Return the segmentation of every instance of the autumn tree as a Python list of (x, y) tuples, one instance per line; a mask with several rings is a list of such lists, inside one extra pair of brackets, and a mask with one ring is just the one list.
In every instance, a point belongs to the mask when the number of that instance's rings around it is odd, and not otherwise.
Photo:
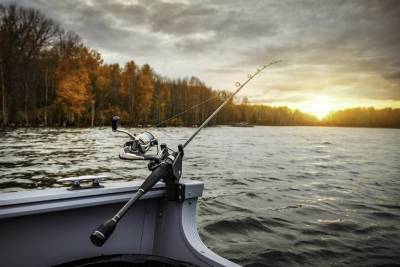
[[(150, 124), (165, 126), (193, 126), (202, 122), (226, 99), (230, 96), (231, 92), (212, 89), (196, 77), (175, 79), (160, 76), (147, 64), (139, 66), (132, 60), (127, 62), (122, 69), (119, 64), (105, 64), (100, 53), (85, 46), (77, 34), (62, 29), (53, 21), (34, 9), (0, 4), (0, 117), (2, 125), (41, 125), (58, 126), (64, 124), (80, 126), (108, 125), (111, 117), (118, 114), (126, 124), (134, 126)], [(400, 109), (355, 108), (333, 112), (322, 121), (308, 114), (285, 107), (275, 107), (264, 105), (254, 105), (245, 97), (242, 102), (231, 100), (209, 124), (231, 124), (244, 121), (257, 125), (318, 125), (374, 127), (400, 127)]]
[(134, 111), (135, 119), (136, 123), (141, 124), (149, 122), (149, 119), (152, 105), (153, 87), (153, 80), (152, 82), (153, 76), (152, 71), (149, 65), (145, 64), (140, 70), (139, 75), (137, 81), (137, 87), (135, 93), (135, 99), (136, 103), (134, 106)]
[(132, 123), (134, 122), (135, 114), (134, 115), (135, 109), (135, 98), (138, 79), (138, 68), (134, 62), (135, 61), (130, 61), (128, 62), (127, 62), (121, 74), (121, 79), (122, 95), (126, 100), (127, 109), (129, 118), (129, 122)]
[(90, 81), (88, 72), (84, 68), (76, 71), (71, 72), (62, 77), (58, 85), (57, 96), (57, 102), (61, 105), (64, 112), (65, 112), (68, 123), (73, 124), (75, 123), (75, 119), (77, 118), (86, 110), (90, 100), (91, 100), (90, 85)]
[(96, 84), (97, 86), (97, 80), (99, 76), (100, 69), (103, 62), (101, 55), (97, 51), (93, 50), (83, 47), (80, 52), (80, 63), (83, 68), (87, 71), (90, 83), (89, 87), (91, 88), (90, 98), (89, 103), (90, 101), (90, 124), (92, 128), (95, 122), (96, 106), (96, 101), (97, 91)]

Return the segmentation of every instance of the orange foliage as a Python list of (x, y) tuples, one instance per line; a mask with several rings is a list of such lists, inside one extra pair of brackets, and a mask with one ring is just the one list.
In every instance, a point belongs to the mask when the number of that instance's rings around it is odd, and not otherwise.
[(91, 98), (90, 87), (90, 83), (89, 76), (87, 71), (83, 69), (65, 75), (60, 81), (58, 85), (57, 96), (57, 102), (62, 105), (65, 111), (74, 115), (78, 115), (84, 112), (88, 103)]
[[(4, 125), (11, 124), (24, 125), (108, 125), (113, 114), (121, 116), (127, 125), (190, 125), (199, 124), (207, 118), (231, 93), (223, 91), (212, 90), (197, 78), (169, 79), (154, 72), (148, 64), (142, 66), (136, 65), (134, 61), (128, 61), (122, 69), (118, 64), (104, 64), (101, 54), (85, 46), (76, 34), (59, 29), (57, 25), (35, 10), (9, 6), (2, 11), (17, 9), (17, 17), (5, 15), (0, 22), (0, 26), (8, 25), (0, 28), (0, 52), (4, 57), (0, 64), (0, 97), (2, 97), (0, 122)], [(246, 97), (241, 103), (230, 101), (209, 124), (232, 124), (243, 121), (259, 125), (314, 125), (380, 127), (400, 127), (400, 109), (384, 109), (380, 110), (360, 108), (333, 112), (322, 121), (311, 115), (284, 107), (275, 107), (260, 105), (251, 105)], [(22, 25), (27, 30), (21, 31)]]
[(151, 110), (152, 105), (153, 89), (153, 82), (152, 71), (149, 65), (145, 64), (141, 70), (140, 76), (138, 77), (136, 94), (135, 98), (137, 99), (135, 106), (138, 120), (139, 123), (143, 123), (147, 121), (149, 117)]

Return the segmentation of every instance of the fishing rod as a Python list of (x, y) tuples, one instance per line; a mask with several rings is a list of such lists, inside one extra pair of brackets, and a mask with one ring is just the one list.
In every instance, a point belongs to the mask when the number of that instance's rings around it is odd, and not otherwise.
[[(172, 116), (167, 119), (161, 121), (154, 125), (157, 127), (172, 119), (177, 117), (195, 108), (211, 101), (219, 97), (220, 96), (216, 95), (209, 98), (186, 109)], [(258, 69), (257, 71), (258, 72), (253, 75), (249, 74), (249, 78), (250, 76), (254, 77), (255, 76), (265, 68), (273, 64), (275, 64), (280, 62), (282, 61), (275, 61), (268, 64), (269, 65), (264, 65), (262, 69)], [(237, 81), (236, 86), (240, 86), (240, 82), (239, 84)], [(241, 87), (237, 90), (240, 91)], [(235, 92), (233, 96), (231, 98), (237, 93)], [(228, 99), (228, 103), (229, 101), (231, 99)], [(245, 85), (244, 83), (243, 86)]]
[(252, 74), (248, 74), (248, 79), (242, 84), (241, 85), (238, 81), (236, 84), (237, 87), (238, 85), (238, 89), (231, 95), (213, 112), (197, 129), (188, 140), (184, 143), (183, 148), (185, 148), (193, 139), (208, 123), (211, 119), (213, 119), (216, 114), (234, 97), (242, 88), (246, 86), (248, 82), (249, 82), (256, 76), (265, 69), (270, 66), (274, 64), (280, 63), (282, 61), (275, 61), (263, 66), (261, 67), (263, 68), (257, 69), (256, 73)]
[[(269, 66), (279, 63), (281, 61), (274, 61), (260, 68), (253, 74), (248, 74), (248, 79), (242, 83), (236, 82), (237, 90), (224, 101), (196, 130), (183, 145), (178, 145), (178, 152), (168, 148), (165, 143), (160, 144), (160, 151), (158, 148), (158, 140), (151, 133), (147, 132), (138, 135), (130, 133), (126, 131), (118, 129), (118, 122), (120, 118), (115, 115), (112, 119), (112, 131), (119, 132), (129, 135), (130, 139), (124, 146), (119, 155), (120, 159), (129, 160), (149, 160), (148, 168), (151, 172), (135, 193), (121, 209), (110, 219), (99, 226), (91, 234), (90, 239), (93, 244), (100, 247), (105, 243), (112, 234), (118, 223), (139, 198), (151, 189), (159, 180), (164, 180), (166, 188), (166, 199), (173, 201), (181, 201), (182, 197), (180, 191), (179, 180), (182, 174), (182, 161), (184, 154), (184, 149), (222, 108), (243, 88), (256, 76)], [(157, 147), (157, 153), (154, 155), (148, 155), (148, 153), (153, 147)]]

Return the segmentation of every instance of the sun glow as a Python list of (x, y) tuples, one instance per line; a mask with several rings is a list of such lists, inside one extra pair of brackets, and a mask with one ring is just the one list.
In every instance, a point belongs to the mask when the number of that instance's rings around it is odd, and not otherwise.
[(336, 109), (337, 107), (332, 101), (329, 97), (321, 96), (320, 96), (312, 98), (310, 101), (305, 102), (302, 106), (304, 106), (300, 109), (315, 116), (320, 119), (323, 119), (330, 112)]

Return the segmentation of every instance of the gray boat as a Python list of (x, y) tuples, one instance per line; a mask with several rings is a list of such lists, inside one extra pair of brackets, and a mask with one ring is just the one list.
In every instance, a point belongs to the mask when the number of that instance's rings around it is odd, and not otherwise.
[[(181, 180), (182, 172), (182, 162), (185, 148), (208, 122), (254, 77), (267, 67), (278, 62), (273, 62), (264, 66), (252, 75), (205, 120), (188, 140), (175, 151), (164, 144), (158, 144), (158, 140), (148, 131), (138, 135), (118, 129), (119, 116), (112, 119), (112, 131), (129, 135), (129, 141), (125, 143), (118, 157), (124, 160), (147, 160), (150, 174), (143, 182), (127, 182), (102, 185), (102, 180), (107, 177), (89, 176), (60, 179), (59, 182), (71, 182), (70, 188), (45, 189), (26, 192), (4, 193), (0, 195), (0, 265), (9, 267), (38, 266), (239, 266), (214, 253), (203, 244), (197, 231), (196, 218), (197, 199), (202, 195), (204, 184), (198, 181)], [(156, 154), (149, 154), (156, 149)]]
[[(89, 237), (94, 228), (116, 212), (122, 204), (138, 191), (141, 182), (130, 182), (112, 183), (102, 186), (99, 180), (104, 177), (79, 177), (71, 180), (72, 188), (60, 188), (0, 194), (0, 249), (1, 253), (0, 266), (157, 266), (235, 266), (237, 265), (213, 253), (201, 241), (197, 231), (196, 220), (197, 199), (203, 194), (203, 182), (180, 180), (177, 201), (166, 200), (166, 186), (163, 182), (158, 183), (142, 197), (127, 213), (107, 242), (101, 247), (94, 246)], [(89, 180), (91, 185), (84, 187), (79, 184)]]

